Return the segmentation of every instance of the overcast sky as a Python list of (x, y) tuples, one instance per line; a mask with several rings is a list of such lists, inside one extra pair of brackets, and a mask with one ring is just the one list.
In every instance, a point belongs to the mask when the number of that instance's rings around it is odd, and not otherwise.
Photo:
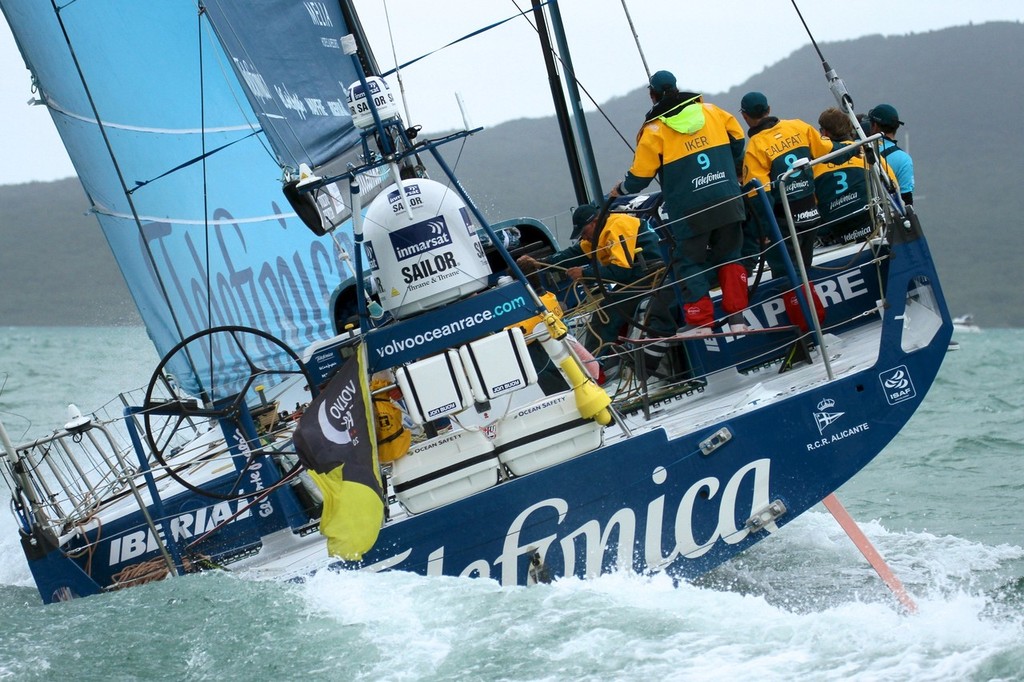
[[(676, 0), (625, 0), (650, 70), (669, 69), (677, 75), (680, 86), (713, 94), (733, 87), (810, 42), (790, 2), (784, 0), (691, 2)], [(552, 110), (536, 32), (521, 18), (448, 49), (405, 70), (403, 78), (411, 121), (433, 130), (451, 129), (463, 124), (454, 93), (461, 92), (472, 125), (492, 125), (515, 118), (548, 116)], [(798, 3), (818, 44), (875, 34), (896, 35), (989, 21), (1024, 19), (1024, 3), (1020, 0), (855, 0), (842, 13), (834, 0), (802, 0)], [(527, 0), (356, 0), (382, 69), (394, 66), (393, 49), (400, 63), (438, 48), (481, 27), (516, 14), (516, 6), (529, 7)], [(48, 115), (43, 107), (30, 107), (30, 78), (5, 21), (0, 23), (0, 152), (0, 184), (59, 179), (75, 174)], [(645, 69), (627, 22), (622, 0), (561, 0), (560, 5), (576, 73), (584, 88), (600, 103), (646, 84)], [(387, 7), (394, 36), (394, 49), (383, 9)], [(842, 77), (844, 64), (831, 63)]]

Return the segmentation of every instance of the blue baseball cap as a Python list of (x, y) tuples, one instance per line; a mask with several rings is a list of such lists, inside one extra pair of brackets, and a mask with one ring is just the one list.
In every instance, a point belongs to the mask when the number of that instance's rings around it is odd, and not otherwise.
[(868, 118), (884, 126), (897, 127), (900, 125), (904, 125), (904, 121), (899, 120), (899, 115), (896, 109), (892, 105), (886, 104), (879, 104), (868, 112)]
[(677, 83), (676, 77), (670, 72), (666, 70), (660, 70), (651, 76), (650, 81), (650, 88), (659, 95), (663, 95), (667, 89), (676, 87)]
[(769, 111), (769, 107), (767, 98), (763, 93), (756, 91), (750, 91), (742, 97), (740, 108), (741, 112), (745, 113), (751, 116), (762, 116)]
[(598, 217), (600, 210), (596, 204), (591, 203), (579, 206), (574, 211), (572, 216), (573, 224), (573, 230), (571, 234), (571, 239), (577, 239), (586, 225)]

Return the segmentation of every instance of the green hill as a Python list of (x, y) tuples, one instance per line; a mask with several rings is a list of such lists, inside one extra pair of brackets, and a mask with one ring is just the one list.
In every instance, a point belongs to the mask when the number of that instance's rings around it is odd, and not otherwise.
[[(1019, 135), (1014, 126), (1024, 74), (1016, 67), (1024, 52), (1024, 24), (992, 23), (897, 37), (874, 36), (821, 46), (823, 53), (846, 82), (860, 112), (884, 101), (895, 105), (906, 123), (898, 139), (914, 156), (917, 183), (915, 201), (943, 279), (944, 292), (954, 314), (972, 312), (981, 326), (1024, 326), (1024, 294), (1004, 284), (1020, 263), (1016, 235), (1024, 208), (1024, 194), (1012, 187), (1024, 174)], [(138, 317), (77, 180), (0, 187), (0, 286), (6, 294), (0, 300), (0, 325), (84, 325), (138, 322)], [(528, 215), (547, 220), (563, 240), (569, 229), (568, 212), (575, 202), (554, 117), (511, 121), (471, 137), (459, 156), (456, 171), (485, 214), (494, 219)], [(735, 113), (744, 91), (764, 91), (776, 115), (816, 122), (818, 113), (833, 104), (817, 54), (808, 45), (726, 93), (706, 93), (707, 99)], [(587, 115), (604, 188), (610, 187), (627, 170), (633, 154), (628, 147), (649, 104), (644, 86), (602, 105), (606, 119), (598, 113)], [(683, 72), (684, 65), (661, 64), (651, 66)]]
[(96, 219), (89, 212), (89, 203), (77, 177), (51, 182), (0, 186), (0, 292), (0, 325), (45, 325), (62, 326), (141, 324), (141, 321)]

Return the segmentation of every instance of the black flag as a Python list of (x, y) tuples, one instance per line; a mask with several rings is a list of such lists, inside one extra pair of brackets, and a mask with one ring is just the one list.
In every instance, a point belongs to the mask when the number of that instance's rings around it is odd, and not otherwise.
[(360, 352), (344, 364), (321, 392), (306, 408), (293, 435), (293, 440), (300, 459), (324, 495), (324, 506), (319, 531), (328, 538), (329, 554), (348, 560), (358, 560), (375, 543), (383, 518), (383, 487), (381, 482), (373, 433), (374, 427), (368, 393), (361, 370), (365, 348), (360, 345)]

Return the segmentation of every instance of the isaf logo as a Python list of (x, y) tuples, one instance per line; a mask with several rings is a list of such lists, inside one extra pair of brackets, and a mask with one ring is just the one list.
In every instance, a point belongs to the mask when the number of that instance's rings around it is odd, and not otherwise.
[(879, 379), (885, 393), (887, 401), (890, 405), (894, 405), (898, 403), (916, 397), (916, 392), (908, 370), (904, 364), (896, 368), (888, 370), (879, 374)]

